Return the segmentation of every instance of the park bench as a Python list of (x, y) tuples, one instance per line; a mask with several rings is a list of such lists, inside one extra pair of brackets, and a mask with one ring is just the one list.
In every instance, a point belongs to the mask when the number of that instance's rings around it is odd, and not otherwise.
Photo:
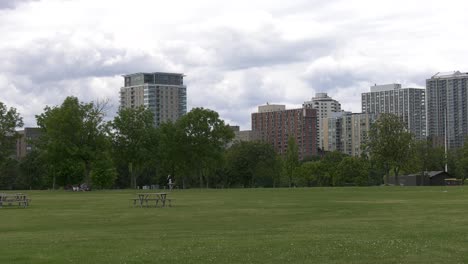
[(172, 200), (175, 200), (173, 199), (168, 199), (166, 193), (138, 193), (136, 198), (129, 199), (133, 202), (133, 206), (148, 207), (158, 207), (159, 203), (160, 204), (162, 208), (167, 206), (172, 207)]
[(140, 200), (140, 198), (135, 198), (131, 199), (133, 201), (133, 205), (134, 207), (138, 205), (139, 206), (151, 207), (154, 202), (154, 206), (158, 207), (157, 206), (158, 204), (161, 199), (157, 198), (149, 198), (143, 199), (143, 201)]
[(27, 195), (19, 193), (15, 194), (7, 194), (3, 193), (1, 194), (0, 195), (0, 208), (7, 205), (10, 206), (15, 206), (24, 207), (24, 208), (28, 207), (31, 200), (27, 196)]

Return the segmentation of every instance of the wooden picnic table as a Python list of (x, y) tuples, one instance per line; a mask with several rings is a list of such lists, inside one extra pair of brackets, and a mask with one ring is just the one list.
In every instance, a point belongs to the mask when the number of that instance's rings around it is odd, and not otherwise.
[(5, 205), (10, 205), (8, 206), (16, 205), (21, 206), (25, 208), (30, 205), (29, 204), (30, 200), (26, 194), (20, 193), (14, 193), (16, 194), (8, 193), (0, 193), (0, 208), (1, 208)]
[(159, 202), (161, 202), (161, 207), (165, 207), (167, 202), (168, 202), (170, 207), (171, 205), (171, 199), (167, 199), (167, 193), (137, 193), (135, 198), (133, 200), (134, 202), (134, 206), (138, 204), (141, 207), (145, 206), (146, 207), (150, 207), (153, 201), (155, 206), (156, 207), (157, 207)]

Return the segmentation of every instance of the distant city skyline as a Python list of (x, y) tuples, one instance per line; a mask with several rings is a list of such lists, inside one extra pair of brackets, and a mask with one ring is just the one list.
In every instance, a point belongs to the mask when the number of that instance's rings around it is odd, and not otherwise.
[(187, 111), (194, 107), (203, 107), (217, 111), (228, 124), (241, 126), (241, 130), (250, 129), (250, 114), (267, 102), (286, 105), (288, 109), (298, 108), (318, 93), (325, 93), (340, 102), (343, 111), (361, 112), (361, 94), (375, 84), (401, 83), (403, 87), (425, 88), (426, 80), (438, 72), (453, 71), (468, 72), (468, 37), (464, 33), (468, 18), (465, 13), (468, 3), (460, 0), (436, 1), (366, 0), (344, 1), (293, 0), (289, 1), (250, 0), (228, 1), (202, 0), (194, 2), (177, 0), (167, 2), (144, 0), (125, 1), (93, 0), (68, 1), (64, 0), (16, 0), (0, 2), (0, 101), (19, 110), (27, 127), (36, 126), (35, 115), (42, 113), (45, 106), (59, 105), (68, 95), (76, 96), (83, 101), (110, 99), (109, 119), (114, 116), (119, 105), (119, 90), (122, 85), (122, 75), (137, 72), (180, 72), (185, 74), (184, 82), (187, 86)]

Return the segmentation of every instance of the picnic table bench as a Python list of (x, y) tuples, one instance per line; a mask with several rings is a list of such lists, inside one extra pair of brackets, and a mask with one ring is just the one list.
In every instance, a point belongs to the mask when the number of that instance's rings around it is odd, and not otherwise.
[(166, 207), (167, 204), (170, 208), (172, 206), (171, 203), (173, 199), (171, 199), (167, 198), (167, 193), (137, 193), (135, 198), (131, 199), (133, 202), (133, 206), (148, 207), (152, 207), (154, 204), (154, 207), (158, 207), (160, 203), (161, 207)]
[(24, 208), (28, 207), (31, 200), (31, 199), (28, 198), (26, 194), (18, 193), (14, 194), (0, 193), (0, 208), (1, 208), (6, 205), (11, 206), (16, 205), (20, 207), (24, 207)]

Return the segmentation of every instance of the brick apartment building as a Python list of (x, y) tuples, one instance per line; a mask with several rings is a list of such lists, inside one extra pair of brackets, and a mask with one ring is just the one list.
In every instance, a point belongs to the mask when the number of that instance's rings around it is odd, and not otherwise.
[(272, 144), (277, 153), (281, 155), (285, 154), (287, 150), (287, 144), (289, 137), (295, 138), (299, 152), (299, 158), (303, 159), (317, 154), (317, 114), (316, 109), (307, 108), (293, 109), (286, 110), (285, 105), (271, 105), (267, 104), (258, 108), (258, 113), (252, 113), (252, 131), (258, 133), (260, 140)]

